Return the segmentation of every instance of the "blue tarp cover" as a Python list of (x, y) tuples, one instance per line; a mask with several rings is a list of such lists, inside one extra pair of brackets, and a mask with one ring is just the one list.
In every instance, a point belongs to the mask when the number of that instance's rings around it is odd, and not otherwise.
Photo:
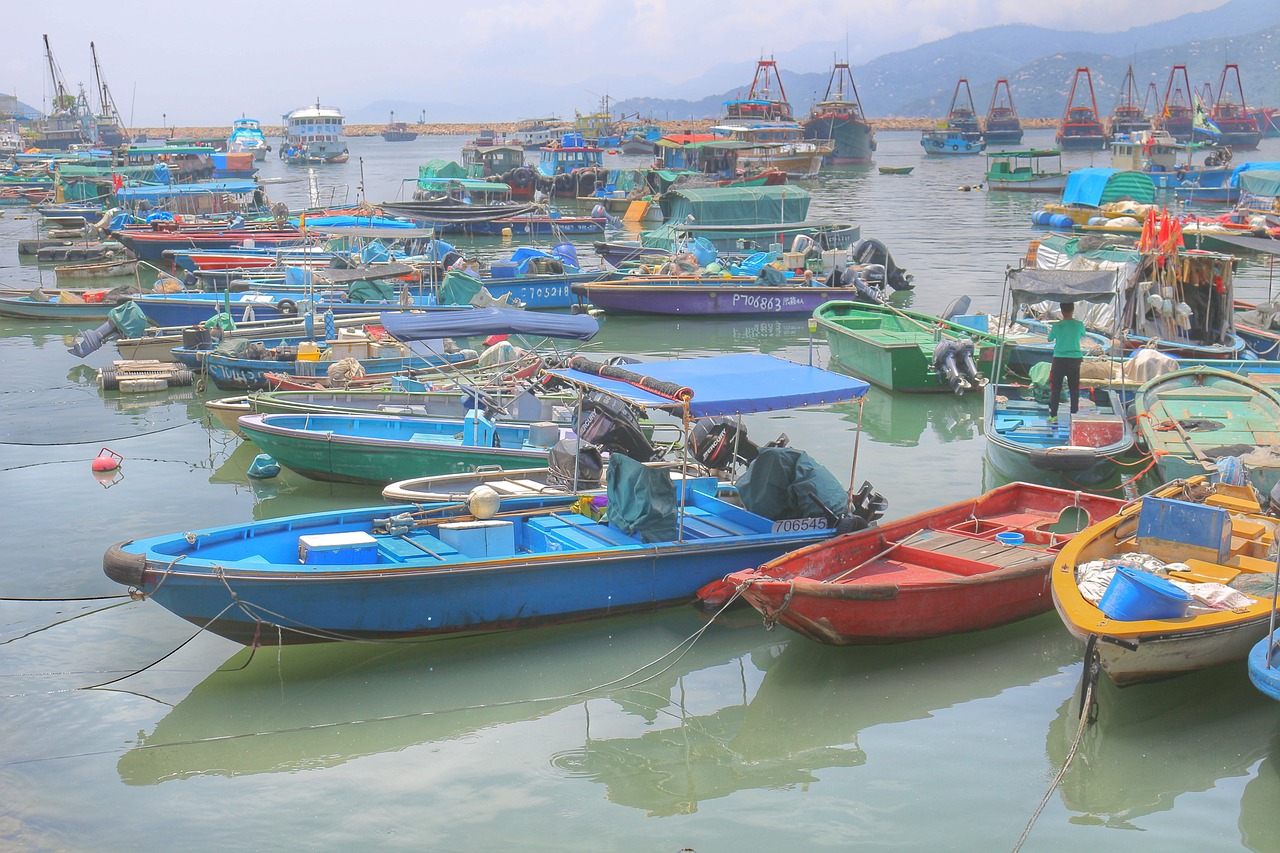
[(1253, 161), (1243, 163), (1236, 167), (1232, 172), (1229, 183), (1230, 186), (1239, 186), (1239, 177), (1243, 172), (1256, 171), (1280, 171), (1280, 162), (1274, 161)]
[(385, 313), (381, 315), (382, 326), (394, 337), (402, 341), (499, 334), (517, 334), (565, 339), (589, 340), (599, 331), (598, 322), (588, 314), (561, 315), (512, 309), (485, 308), (425, 313)]
[(1119, 173), (1120, 169), (1106, 168), (1082, 168), (1071, 171), (1068, 176), (1068, 180), (1062, 196), (1062, 203), (1067, 204), (1077, 204), (1098, 207), (1110, 177)]
[[(869, 388), (868, 382), (763, 354), (741, 353), (710, 357), (628, 365), (626, 369), (657, 380), (676, 383), (691, 390), (690, 414), (696, 417), (744, 414), (842, 402), (863, 397)], [(579, 384), (604, 391), (641, 407), (677, 411), (683, 408), (679, 402), (648, 392), (628, 383), (575, 370), (557, 369), (548, 372)]]

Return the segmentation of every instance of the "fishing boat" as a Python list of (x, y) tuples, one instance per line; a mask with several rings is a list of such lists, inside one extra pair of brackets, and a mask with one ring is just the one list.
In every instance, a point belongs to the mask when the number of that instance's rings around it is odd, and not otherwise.
[(850, 291), (847, 285), (826, 286), (818, 279), (806, 285), (800, 277), (794, 277), (776, 285), (764, 284), (753, 276), (722, 276), (713, 275), (655, 275), (617, 278), (604, 281), (577, 283), (570, 287), (582, 304), (587, 303), (608, 313), (627, 314), (708, 316), (763, 316), (810, 315), (817, 306), (834, 299), (849, 299)]
[(233, 121), (232, 129), (226, 143), (226, 152), (231, 153), (252, 153), (254, 161), (263, 162), (271, 148), (265, 137), (259, 120), (245, 117)]
[(880, 174), (891, 175), (909, 175), (913, 170), (914, 166), (878, 166), (878, 170)]
[(977, 143), (983, 141), (983, 133), (975, 108), (969, 83), (966, 78), (960, 78), (956, 84), (946, 118), (939, 125), (939, 129), (947, 131), (951, 135), (967, 142)]
[(1122, 464), (1133, 451), (1135, 440), (1120, 394), (1114, 390), (1084, 387), (1078, 413), (1071, 413), (1069, 404), (1062, 402), (1056, 423), (1050, 423), (1047, 401), (1036, 394), (1032, 385), (992, 383), (985, 388), (984, 419), (986, 438), (986, 458), (1000, 475), (1010, 480), (1041, 482), (1051, 479), (1054, 486), (1097, 489), (1118, 484)]
[(652, 156), (655, 151), (655, 145), (662, 136), (662, 129), (656, 124), (647, 123), (629, 126), (622, 134), (618, 146), (620, 153), (633, 156)]
[(1047, 579), (1053, 560), (1074, 534), (1120, 510), (1121, 500), (1023, 483), (1012, 483), (971, 498), (794, 551), (757, 568), (734, 573), (700, 590), (699, 597), (712, 606), (737, 592), (764, 616), (767, 625), (780, 624), (816, 642), (829, 645), (847, 645), (903, 642), (989, 629), (1051, 611)]
[(869, 163), (876, 149), (875, 134), (864, 113), (848, 62), (837, 62), (834, 66), (823, 98), (815, 104), (802, 124), (804, 138), (813, 141), (830, 141), (834, 147), (826, 159), (832, 164), (850, 164)]
[(975, 386), (980, 387), (989, 382), (1001, 339), (948, 320), (887, 305), (875, 305), (849, 301), (828, 301), (814, 311), (814, 319), (827, 340), (833, 361), (842, 369), (887, 390), (917, 393), (964, 393)]
[[(1186, 65), (1175, 65), (1171, 68), (1162, 102), (1163, 106), (1155, 124), (1181, 143), (1191, 142), (1194, 134), (1195, 109), (1193, 105), (1194, 91), (1190, 85)], [(1182, 81), (1176, 80), (1180, 72)]]
[(1248, 377), (1198, 365), (1158, 376), (1138, 389), (1134, 401), (1139, 433), (1148, 450), (1155, 456), (1158, 473), (1167, 481), (1193, 476), (1222, 474), (1225, 466), (1242, 467), (1245, 475), (1263, 495), (1269, 495), (1280, 479), (1280, 430), (1280, 393)]
[(59, 282), (135, 275), (138, 264), (138, 259), (122, 259), (91, 264), (55, 266), (54, 270), (56, 278)]
[(286, 122), (285, 137), (278, 156), (287, 163), (301, 165), (313, 165), (348, 162), (349, 154), (343, 131), (343, 115), (339, 109), (332, 107), (322, 107), (318, 99), (316, 104), (294, 110), (284, 117)]
[(1151, 119), (1139, 102), (1132, 65), (1130, 64), (1127, 69), (1126, 77), (1120, 88), (1120, 96), (1110, 117), (1107, 136), (1114, 138), (1118, 136), (1128, 138), (1151, 131), (1152, 127)]
[(90, 290), (69, 288), (55, 289), (36, 288), (32, 291), (14, 295), (0, 295), (0, 316), (20, 319), (50, 322), (66, 322), (90, 320), (103, 322), (112, 310), (142, 292), (134, 285), (126, 285), (118, 288)]
[(731, 99), (725, 102), (725, 115), (719, 124), (712, 128), (713, 132), (728, 140), (743, 145), (736, 152), (737, 167), (741, 172), (754, 173), (773, 168), (782, 171), (790, 177), (810, 178), (818, 174), (825, 158), (834, 151), (834, 143), (830, 138), (820, 140), (808, 138), (806, 131), (794, 117), (781, 80), (776, 61), (760, 59), (747, 97)]
[(1095, 665), (1121, 687), (1244, 660), (1254, 644), (1267, 635), (1274, 602), (1275, 519), (1263, 516), (1251, 490), (1197, 478), (1171, 482), (1079, 534), (1060, 551), (1050, 575), (1054, 605), (1071, 635), (1086, 643), (1086, 669)]
[(1008, 151), (988, 152), (986, 156), (988, 161), (985, 183), (988, 191), (1034, 193), (1060, 193), (1066, 188), (1068, 173), (1062, 169), (1060, 149), (1031, 149), (1023, 151)]
[[(1210, 119), (1219, 132), (1219, 144), (1233, 150), (1256, 150), (1263, 134), (1256, 118), (1249, 110), (1246, 104), (1238, 64), (1228, 62), (1224, 67), (1218, 89), (1218, 94), (1209, 113)], [(1228, 88), (1228, 75), (1234, 75), (1235, 95)]]
[[(1089, 67), (1079, 67), (1075, 71), (1062, 121), (1056, 135), (1057, 146), (1064, 150), (1104, 150), (1107, 146), (1107, 137), (1099, 117)], [(1083, 101), (1083, 90), (1079, 104), (1076, 99), (1078, 88), (1082, 77), (1088, 92), (1088, 102)]]
[(983, 125), (983, 139), (987, 144), (1016, 145), (1021, 144), (1023, 136), (1023, 129), (1015, 107), (1007, 78), (996, 80), (991, 101)]
[[(287, 643), (427, 636), (511, 629), (586, 619), (689, 602), (702, 584), (834, 534), (829, 517), (795, 517), (740, 481), (735, 504), (714, 477), (673, 479), (668, 468), (650, 469), (616, 451), (611, 457), (603, 518), (572, 495), (503, 502), (480, 497), (463, 503), (388, 506), (312, 514), (120, 543), (107, 551), (103, 564), (107, 576), (208, 630), (242, 643)], [(866, 383), (763, 355), (741, 354), (648, 365), (639, 385), (577, 370), (556, 371), (564, 381), (622, 396), (625, 405), (674, 411), (682, 421), (829, 402), (864, 395)], [(787, 447), (760, 448), (754, 467), (795, 456)], [(847, 508), (847, 496), (836, 481), (841, 515)]]
[(395, 114), (393, 110), (390, 114), (389, 123), (384, 127), (380, 134), (385, 141), (390, 142), (410, 142), (416, 140), (418, 133), (410, 128), (408, 124), (404, 122), (397, 122), (395, 119)]

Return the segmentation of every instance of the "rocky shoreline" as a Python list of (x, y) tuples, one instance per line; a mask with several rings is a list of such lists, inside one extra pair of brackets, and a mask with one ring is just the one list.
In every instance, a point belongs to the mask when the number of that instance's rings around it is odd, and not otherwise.
[[(482, 130), (492, 130), (499, 136), (516, 133), (522, 122), (493, 122), (489, 123), (442, 123), (408, 124), (408, 128), (420, 134), (451, 135), (474, 137)], [(149, 138), (162, 138), (168, 136), (187, 138), (215, 138), (229, 134), (229, 127), (176, 127), (172, 128), (135, 128), (130, 133), (146, 133)], [(940, 119), (934, 118), (886, 118), (870, 120), (874, 130), (893, 131), (921, 131), (934, 129)], [(717, 119), (657, 122), (665, 133), (688, 131), (704, 132), (717, 123)], [(367, 137), (378, 136), (386, 126), (381, 124), (346, 124), (344, 130), (348, 137)], [(1059, 122), (1055, 119), (1022, 119), (1024, 129), (1055, 128)], [(264, 126), (262, 131), (269, 137), (281, 138), (283, 126)]]

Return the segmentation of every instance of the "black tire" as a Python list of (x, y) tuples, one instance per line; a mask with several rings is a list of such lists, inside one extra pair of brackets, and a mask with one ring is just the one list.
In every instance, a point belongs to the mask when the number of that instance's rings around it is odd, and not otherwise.
[(281, 299), (276, 304), (277, 311), (284, 316), (297, 316), (298, 312), (298, 307), (295, 301), (288, 299)]
[(194, 381), (194, 375), (192, 371), (186, 370), (178, 370), (170, 374), (168, 378), (168, 383), (169, 387), (184, 387), (192, 385)]
[(953, 143), (951, 146), (951, 150), (954, 151), (958, 151), (959, 147), (958, 143)]
[(114, 369), (103, 369), (100, 373), (100, 383), (103, 390), (108, 391), (119, 391), (119, 381), (117, 373)]

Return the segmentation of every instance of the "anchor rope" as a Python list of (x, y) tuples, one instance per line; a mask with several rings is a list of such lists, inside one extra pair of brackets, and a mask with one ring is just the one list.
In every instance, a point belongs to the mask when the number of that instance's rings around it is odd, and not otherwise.
[(124, 441), (134, 438), (149, 436), (200, 423), (198, 420), (189, 420), (184, 422), (150, 431), (106, 439), (95, 439), (79, 441), (33, 442), (7, 441), (0, 441), (0, 445), (27, 447), (44, 447), (85, 445)]

